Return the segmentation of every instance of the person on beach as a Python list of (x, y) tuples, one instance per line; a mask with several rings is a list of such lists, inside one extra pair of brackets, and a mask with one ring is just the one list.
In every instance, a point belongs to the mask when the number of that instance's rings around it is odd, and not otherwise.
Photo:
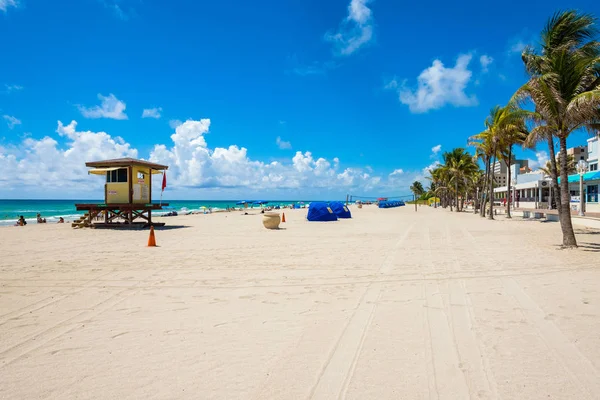
[(41, 215), (39, 212), (37, 215), (37, 223), (46, 223), (46, 219), (45, 218), (43, 219), (42, 220)]
[(64, 223), (65, 222), (63, 217), (60, 217), (58, 223)]
[(21, 215), (18, 220), (16, 224), (16, 226), (24, 226), (28, 223), (25, 220), (24, 216)]

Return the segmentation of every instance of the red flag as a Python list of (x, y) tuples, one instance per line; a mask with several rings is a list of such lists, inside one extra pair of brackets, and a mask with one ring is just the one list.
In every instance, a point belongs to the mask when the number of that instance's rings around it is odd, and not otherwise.
[(166, 172), (163, 172), (162, 189), (162, 191), (164, 191), (167, 185), (166, 174)]

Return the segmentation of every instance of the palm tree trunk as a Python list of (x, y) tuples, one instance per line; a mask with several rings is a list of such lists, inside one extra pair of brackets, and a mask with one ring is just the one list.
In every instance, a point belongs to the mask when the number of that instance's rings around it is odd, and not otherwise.
[(507, 214), (506, 218), (512, 218), (511, 215), (510, 211), (511, 203), (511, 170), (510, 165), (511, 167), (512, 153), (512, 145), (510, 145), (508, 151), (508, 160), (507, 167), (508, 165), (507, 194)]
[(577, 244), (572, 224), (570, 209), (570, 194), (568, 186), (568, 179), (567, 156), (566, 152), (567, 150), (566, 135), (562, 134), (559, 138), (560, 150), (560, 175), (561, 179), (560, 184), (560, 192), (561, 202), (559, 218), (563, 235), (563, 247), (577, 247)]
[(547, 140), (549, 149), (550, 156), (551, 170), (551, 175), (553, 186), (558, 193), (553, 194), (553, 198), (554, 198), (557, 205), (557, 209), (560, 215), (562, 211), (561, 206), (562, 203), (560, 193), (558, 181), (558, 171), (556, 161), (556, 157), (554, 148), (554, 144), (553, 137), (549, 136)]
[(455, 189), (456, 197), (455, 195), (456, 203), (456, 210), (454, 211), (458, 212), (460, 211), (459, 208), (459, 199), (458, 184), (458, 180), (455, 176)]
[(486, 200), (487, 196), (485, 194), (488, 183), (489, 176), (490, 170), (490, 157), (486, 155), (485, 160), (486, 167), (484, 181), (481, 190), (480, 197), (481, 195), (480, 206), (480, 217), (484, 217), (485, 215)]
[[(494, 204), (493, 193), (493, 189), (494, 177), (492, 168), (495, 163), (495, 161), (496, 157), (492, 156), (492, 161), (490, 165), (490, 170), (489, 189), (489, 193), (488, 200), (490, 204), (488, 219), (492, 220), (494, 219), (493, 210)], [(496, 152), (495, 147), (493, 153), (495, 153)]]

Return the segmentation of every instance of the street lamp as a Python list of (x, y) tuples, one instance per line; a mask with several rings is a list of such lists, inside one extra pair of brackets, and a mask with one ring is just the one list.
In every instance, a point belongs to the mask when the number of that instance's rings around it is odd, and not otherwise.
[(588, 167), (588, 163), (584, 160), (580, 160), (577, 165), (577, 172), (579, 173), (580, 177), (580, 199), (579, 212), (579, 216), (584, 216), (584, 204), (585, 198), (583, 190), (583, 177), (584, 175), (587, 171)]

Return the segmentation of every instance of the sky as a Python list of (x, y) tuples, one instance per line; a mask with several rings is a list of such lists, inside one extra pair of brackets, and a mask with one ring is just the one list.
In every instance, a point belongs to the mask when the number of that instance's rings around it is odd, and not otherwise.
[[(329, 199), (353, 196), (394, 196), (407, 194), (414, 179), (427, 184), (428, 171), (453, 147), (466, 147), (468, 137), (482, 131), (484, 120), (493, 106), (506, 103), (527, 78), (519, 54), (526, 44), (535, 45), (547, 18), (564, 7), (564, 1), (508, 1), (501, 4), (468, 0), (461, 2), (401, 2), (393, 0), (225, 0), (221, 1), (95, 0), (0, 0), (0, 182), (0, 198), (102, 198), (103, 179), (87, 173), (85, 162), (120, 157), (136, 157), (169, 165), (165, 199)], [(569, 7), (600, 16), (600, 2), (589, 0), (569, 1)], [(547, 147), (530, 151), (517, 150), (517, 156), (529, 159), (534, 167), (547, 159)], [(569, 138), (569, 146), (586, 144), (587, 134), (578, 133)]]

